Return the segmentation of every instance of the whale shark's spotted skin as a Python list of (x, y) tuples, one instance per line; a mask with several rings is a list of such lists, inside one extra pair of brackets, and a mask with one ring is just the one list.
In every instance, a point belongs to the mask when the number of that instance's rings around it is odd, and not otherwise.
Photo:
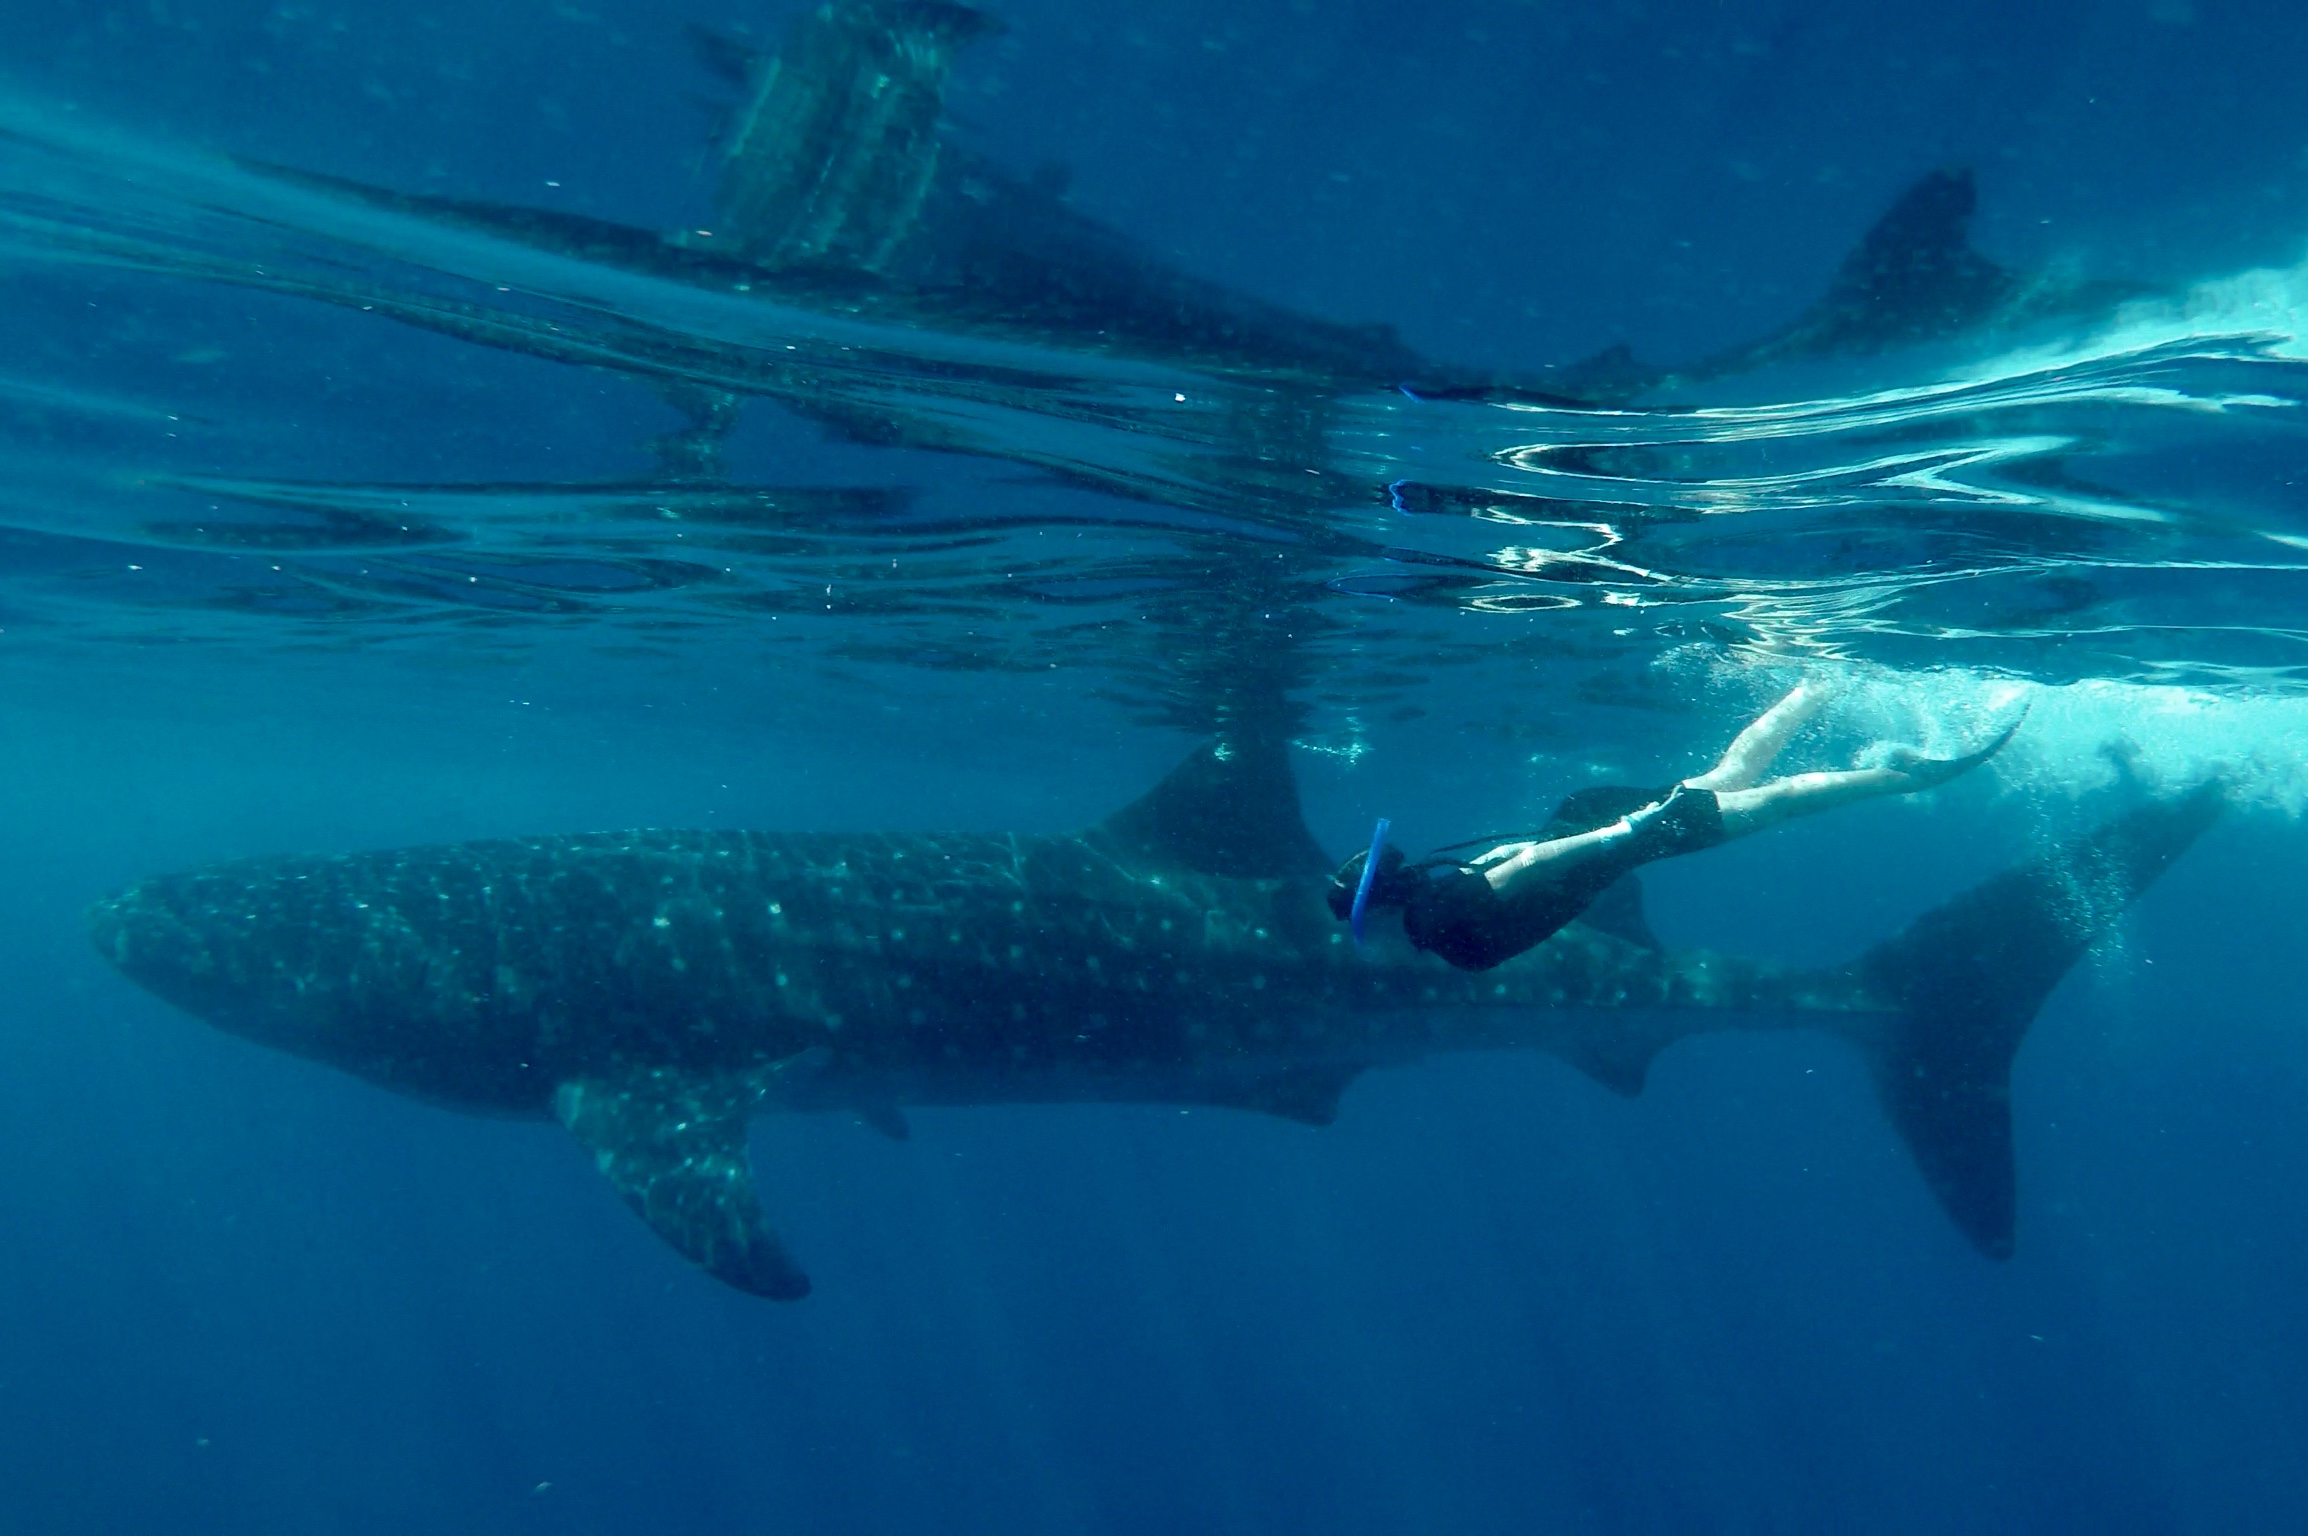
[(1467, 974), (1407, 948), (1358, 953), (1321, 902), (1324, 880), (1276, 742), (1248, 751), (1202, 750), (1147, 796), (1098, 828), (1065, 836), (634, 831), (246, 861), (148, 880), (93, 910), (100, 951), (149, 990), (220, 1026), (400, 1090), (478, 1110), (556, 1116), (584, 1141), (630, 1203), (681, 1251), (731, 1283), (779, 1297), (808, 1288), (762, 1217), (745, 1163), (745, 1121), (757, 1108), (850, 1108), (903, 1135), (902, 1105), (1066, 1100), (1234, 1105), (1324, 1124), (1358, 1072), (1447, 1050), (1528, 1046), (1557, 1053), (1621, 1092), (1637, 1092), (1654, 1053), (1684, 1034), (1727, 1027), (1828, 1026), (1870, 1051), (1890, 1110), (1952, 1215), (1991, 1254), (2009, 1252), (2012, 1222), (2007, 1066), (2036, 1007), (2083, 947), (2219, 812), (2216, 792), (2142, 811), (1959, 899), (1852, 967), (1802, 972), (1716, 954), (1665, 951), (1578, 924), (1498, 970)]
[[(1532, 1010), (1882, 1011), (1851, 977), (1780, 971), (1704, 952), (1662, 953), (1584, 927), (1568, 930), (1531, 960), (1475, 975), (1415, 957), (1376, 963), (1353, 949), (1309, 882), (1137, 868), (1102, 836), (852, 835), (636, 831), (248, 861), (147, 881), (99, 909), (98, 944), (127, 973), (195, 1013), (232, 1016), (238, 1030), (411, 1090), (484, 1109), (544, 1112), (557, 1081), (645, 1061), (703, 1072), (745, 1071), (815, 1050), (812, 1098), (835, 1099), (846, 1086), (912, 1103), (1049, 1097), (1111, 1078), (1120, 1097), (1188, 1098), (1197, 1073), (1222, 1093), (1276, 1064), (1303, 1064), (1310, 1040), (1336, 1060), (1370, 1064), (1452, 1047), (1534, 1044)], [(1036, 1073), (1053, 1078), (1053, 1094), (1020, 1093)]]

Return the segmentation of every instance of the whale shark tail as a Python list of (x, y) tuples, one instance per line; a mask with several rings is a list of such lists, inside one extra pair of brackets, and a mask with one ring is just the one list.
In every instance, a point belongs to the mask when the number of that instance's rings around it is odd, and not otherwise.
[(2050, 993), (2083, 952), (2112, 929), (2127, 908), (2219, 816), (2226, 798), (2215, 782), (2175, 800), (2148, 804), (1981, 884), (1920, 918), (1905, 931), (1868, 952), (1853, 967), (1869, 990), (1893, 1005), (1889, 1029), (1861, 1034), (1888, 1115), (1914, 1155), (1925, 1181), (1957, 1226), (1984, 1254), (2001, 1260), (2013, 1252), (2016, 1206), (2009, 1077), (2019, 1042)]

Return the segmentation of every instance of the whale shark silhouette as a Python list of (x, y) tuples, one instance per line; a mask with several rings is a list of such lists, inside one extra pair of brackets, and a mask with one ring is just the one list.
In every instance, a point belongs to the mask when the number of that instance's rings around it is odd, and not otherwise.
[(1537, 949), (1490, 972), (1469, 975), (1407, 948), (1357, 951), (1322, 903), (1330, 865), (1301, 819), (1284, 732), (1249, 721), (1194, 752), (1154, 789), (1095, 827), (1065, 835), (628, 831), (238, 862), (147, 880), (91, 909), (96, 947), (142, 987), (218, 1027), (406, 1093), (472, 1110), (556, 1118), (578, 1138), (632, 1209), (681, 1254), (732, 1286), (775, 1299), (798, 1299), (810, 1288), (758, 1202), (746, 1144), (757, 1110), (848, 1110), (901, 1137), (906, 1106), (1091, 1101), (1228, 1106), (1326, 1125), (1359, 1073), (1448, 1051), (1526, 1047), (1555, 1053), (1620, 1093), (1639, 1093), (1654, 1055), (1686, 1035), (1724, 1029), (1824, 1028), (1865, 1053), (1887, 1112), (1949, 1216), (1985, 1255), (2011, 1254), (2016, 1212), (2008, 1069), (2039, 1006), (2077, 958), (2221, 812), (2218, 786), (2136, 809), (1962, 894), (1846, 966), (1808, 970), (1656, 945), (1631, 884)]
[[(665, 232), (535, 207), (407, 193), (273, 164), (263, 170), (379, 206), (596, 262), (717, 290), (736, 289), (806, 306), (1330, 391), (1401, 389), (1419, 398), (1512, 400), (1563, 405), (1619, 403), (1791, 360), (1859, 355), (2104, 308), (2148, 290), (2136, 285), (2015, 272), (1983, 257), (1968, 242), (1977, 189), (1968, 168), (1934, 169), (1909, 187), (1847, 257), (1820, 301), (1766, 337), (1676, 367), (1641, 364), (1621, 345), (1560, 368), (1506, 375), (1426, 358), (1385, 323), (1347, 324), (1311, 316), (1179, 269), (1129, 236), (1073, 208), (1059, 166), (1024, 176), (950, 141), (943, 113), (947, 77), (964, 49), (1001, 28), (986, 13), (942, 0), (837, 0), (795, 17), (779, 47), (761, 51), (692, 27), (701, 59), (739, 93), (718, 136), (714, 229)], [(452, 329), (456, 317), (420, 308), (395, 317)], [(535, 346), (538, 337), (496, 335), (499, 345)], [(693, 400), (700, 427), (724, 426)]]
[(1550, 382), (1563, 393), (1594, 402), (1633, 400), (1787, 362), (1868, 355), (2051, 320), (2100, 314), (2157, 290), (2146, 284), (2050, 273), (2024, 274), (1998, 264), (1972, 249), (1968, 230), (1978, 202), (1975, 177), (1965, 166), (1930, 170), (1907, 188), (1842, 262), (1824, 294), (1800, 315), (1762, 337), (1678, 366), (1645, 366), (1620, 344), (1557, 372)]

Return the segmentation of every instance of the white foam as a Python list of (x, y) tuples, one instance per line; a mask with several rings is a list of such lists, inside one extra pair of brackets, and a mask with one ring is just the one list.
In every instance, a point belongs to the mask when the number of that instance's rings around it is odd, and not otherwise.
[[(1961, 369), (1957, 378), (1967, 384), (2001, 381), (2149, 352), (2203, 346), (2226, 354), (2246, 350), (2266, 357), (2308, 359), (2308, 257), (2293, 266), (2258, 268), (2201, 281), (2173, 294), (2141, 297), (2119, 306), (2108, 319), (2085, 334), (2001, 354)], [(2283, 406), (2291, 401), (2242, 395), (2197, 404)]]
[(2298, 818), (2308, 811), (2308, 697), (2110, 681), (2044, 685), (1956, 669), (1916, 673), (1861, 665), (1831, 664), (1803, 669), (1728, 663), (1717, 681), (1722, 690), (1760, 704), (1802, 677), (1836, 691), (1818, 726), (1828, 755), (1862, 756), (1870, 744), (1906, 743), (1943, 757), (1976, 749), (2025, 705), (2027, 720), (2006, 749), (1980, 771), (2006, 792), (2042, 799), (2080, 799), (2129, 783), (2155, 796), (2175, 794), (2217, 777), (2227, 783), (2237, 805)]

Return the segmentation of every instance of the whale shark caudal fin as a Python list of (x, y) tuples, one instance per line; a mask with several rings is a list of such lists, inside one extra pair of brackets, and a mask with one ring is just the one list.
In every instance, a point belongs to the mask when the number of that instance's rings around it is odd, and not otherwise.
[(588, 1151), (624, 1201), (654, 1232), (700, 1268), (740, 1290), (776, 1300), (797, 1300), (809, 1294), (810, 1280), (787, 1254), (758, 1200), (748, 1158), (746, 1129), (766, 1085), (759, 1077), (694, 1075), (675, 1069), (652, 1069), (614, 1080), (582, 1079), (562, 1084), (555, 1094), (554, 1113)]
[(818, 266), (879, 274), (912, 232), (937, 172), (945, 79), (960, 48), (998, 28), (984, 13), (940, 0), (835, 0), (797, 20), (777, 53), (752, 65), (752, 93), (729, 123), (718, 194), (719, 248), (766, 267)]
[(1102, 822), (1098, 830), (1135, 860), (1167, 867), (1242, 878), (1326, 877), (1332, 866), (1305, 825), (1288, 754), (1289, 736), (1280, 726), (1263, 722), (1242, 727), (1196, 749), (1155, 787)]
[(2020, 1041), (2050, 992), (2086, 949), (2113, 928), (2131, 902), (2220, 815), (2226, 797), (2211, 783), (2184, 797), (2142, 807), (1958, 896), (1861, 958), (1855, 968), (1869, 990), (1896, 1005), (1886, 1033), (1863, 1036), (1886, 1112), (1910, 1148), (1929, 1187), (1961, 1231), (1986, 1255), (2001, 1259), (2013, 1252), (2016, 1201), (2008, 1077)]

